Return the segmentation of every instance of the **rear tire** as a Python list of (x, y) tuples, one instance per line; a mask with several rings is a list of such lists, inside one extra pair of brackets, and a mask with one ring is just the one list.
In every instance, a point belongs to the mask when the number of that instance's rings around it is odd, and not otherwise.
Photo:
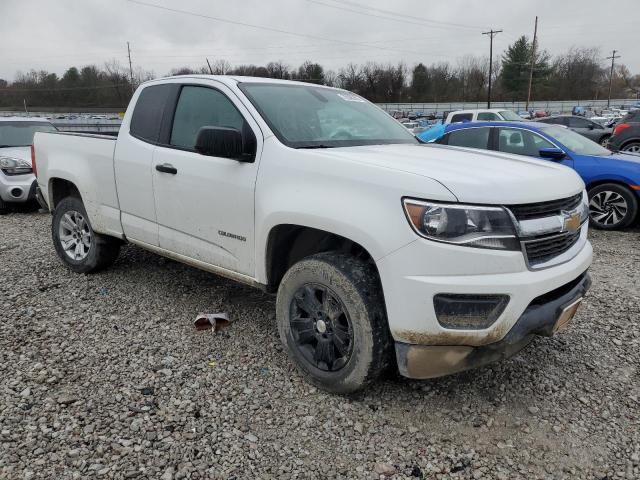
[(347, 394), (362, 389), (393, 364), (393, 345), (388, 327), (382, 291), (376, 269), (370, 264), (346, 254), (330, 252), (308, 257), (293, 265), (286, 273), (279, 287), (276, 306), (278, 328), (281, 340), (290, 358), (307, 381), (330, 393)]
[(640, 142), (632, 142), (625, 145), (621, 148), (621, 151), (625, 152), (636, 153), (640, 153)]
[(77, 273), (91, 273), (99, 271), (113, 264), (117, 258), (121, 243), (118, 239), (93, 232), (89, 219), (82, 201), (77, 197), (67, 197), (60, 201), (55, 209), (52, 221), (52, 238), (56, 252), (64, 264), (71, 270)]
[(603, 135), (605, 136), (601, 137), (599, 143), (602, 147), (607, 148), (608, 148), (608, 143), (611, 136), (609, 135)]
[(634, 192), (623, 186), (618, 184), (609, 183), (599, 185), (589, 190), (588, 194), (589, 198), (589, 204), (590, 222), (591, 226), (597, 229), (610, 230), (625, 228), (631, 224), (637, 216), (638, 210), (638, 200)]

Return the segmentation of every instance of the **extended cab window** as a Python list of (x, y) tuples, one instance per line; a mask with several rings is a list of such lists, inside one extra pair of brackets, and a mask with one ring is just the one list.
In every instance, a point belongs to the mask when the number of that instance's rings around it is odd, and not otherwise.
[(163, 84), (144, 88), (141, 92), (136, 103), (132, 116), (130, 127), (130, 134), (138, 138), (155, 144), (158, 141), (164, 108), (167, 99), (172, 88), (171, 84)]
[(482, 112), (477, 114), (477, 120), (482, 121), (494, 121), (501, 120), (501, 118), (496, 114), (492, 112)]
[(550, 142), (536, 134), (527, 130), (507, 128), (501, 128), (499, 132), (498, 143), (499, 147), (499, 151), (509, 153), (537, 157), (539, 156), (539, 150), (545, 148), (554, 148), (555, 146)]
[(450, 123), (458, 123), (466, 121), (471, 121), (473, 117), (473, 113), (463, 113), (465, 114), (460, 113), (462, 114), (457, 114), (453, 115)]
[(220, 127), (230, 127), (243, 131), (245, 120), (230, 100), (221, 92), (211, 88), (195, 86), (184, 86), (180, 94), (174, 117), (170, 140), (170, 144), (176, 146), (188, 149), (194, 149), (197, 135), (200, 129), (205, 126)]
[(447, 144), (451, 146), (456, 146), (483, 149), (488, 149), (488, 143), (490, 130), (487, 126), (483, 128), (471, 128), (456, 130), (449, 134)]

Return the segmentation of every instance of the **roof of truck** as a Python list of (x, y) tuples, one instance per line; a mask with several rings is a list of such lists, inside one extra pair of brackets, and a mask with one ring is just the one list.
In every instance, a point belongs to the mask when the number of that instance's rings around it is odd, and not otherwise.
[(182, 75), (170, 76), (151, 80), (147, 83), (150, 83), (167, 80), (192, 78), (201, 79), (215, 80), (225, 84), (237, 83), (260, 83), (281, 84), (285, 84), (289, 85), (294, 84), (306, 86), (315, 86), (323, 88), (335, 88), (332, 87), (300, 81), (261, 77), (242, 76), (234, 75), (217, 75), (195, 74), (190, 74), (186, 75)]

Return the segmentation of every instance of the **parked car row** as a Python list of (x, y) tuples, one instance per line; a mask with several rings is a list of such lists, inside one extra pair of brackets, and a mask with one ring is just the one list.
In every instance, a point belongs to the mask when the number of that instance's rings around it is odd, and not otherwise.
[(12, 205), (23, 204), (36, 199), (36, 183), (33, 171), (31, 150), (35, 132), (55, 132), (56, 128), (49, 122), (41, 118), (19, 117), (2, 117), (0, 121), (0, 214), (6, 214)]
[[(602, 229), (617, 229), (626, 227), (638, 219), (638, 204), (640, 200), (640, 156), (631, 151), (615, 153), (562, 125), (551, 122), (467, 122), (448, 125), (443, 133), (435, 142), (444, 145), (494, 151), (546, 160), (565, 165), (576, 170), (585, 183), (589, 197), (590, 220), (593, 226)], [(629, 134), (629, 139), (625, 146), (640, 146), (638, 142), (638, 123), (630, 122), (618, 134)], [(617, 134), (612, 138), (612, 142), (619, 142)]]

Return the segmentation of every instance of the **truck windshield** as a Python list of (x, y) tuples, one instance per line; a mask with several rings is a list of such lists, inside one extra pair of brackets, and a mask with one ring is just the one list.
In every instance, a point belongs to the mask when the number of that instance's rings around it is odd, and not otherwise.
[(358, 95), (346, 91), (316, 86), (276, 84), (272, 83), (241, 83), (239, 87), (253, 104), (281, 142), (292, 148), (325, 148), (385, 144), (416, 144), (420, 143), (407, 129), (389, 115)]
[(55, 127), (51, 124), (43, 122), (15, 121), (17, 122), (8, 121), (10, 122), (0, 122), (0, 148), (7, 147), (11, 147), (30, 146), (33, 142), (35, 132), (51, 132), (56, 131)]

